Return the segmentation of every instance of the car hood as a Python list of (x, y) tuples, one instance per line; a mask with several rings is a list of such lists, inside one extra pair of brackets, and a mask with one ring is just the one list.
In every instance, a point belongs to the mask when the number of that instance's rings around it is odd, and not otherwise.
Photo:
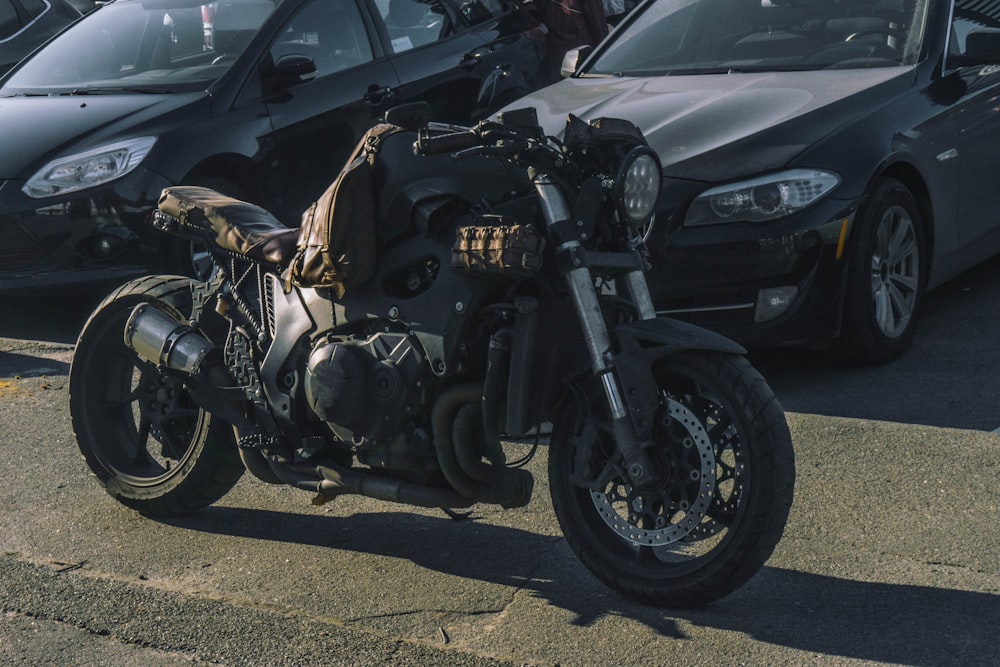
[(136, 137), (158, 134), (165, 126), (156, 120), (177, 109), (207, 98), (205, 93), (166, 94), (145, 94), (58, 96), (0, 97), (0, 179), (26, 179), (52, 158), (81, 152), (107, 144)]
[(897, 68), (670, 76), (639, 78), (569, 78), (518, 100), (512, 107), (534, 106), (547, 134), (561, 134), (568, 113), (590, 120), (604, 116), (628, 119), (640, 127), (651, 147), (659, 153), (667, 176), (710, 182), (741, 177), (786, 166), (800, 153), (836, 130), (885, 103), (913, 82), (913, 68)]

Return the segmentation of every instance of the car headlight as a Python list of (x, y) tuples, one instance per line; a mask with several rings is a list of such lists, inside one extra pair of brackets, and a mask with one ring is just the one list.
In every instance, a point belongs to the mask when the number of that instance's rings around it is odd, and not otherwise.
[(835, 173), (818, 170), (795, 169), (737, 183), (721, 186), (705, 191), (694, 200), (685, 219), (685, 225), (701, 225), (734, 222), (758, 222), (774, 220), (790, 215), (807, 207), (828, 194), (841, 182)]
[(31, 198), (43, 198), (82, 190), (114, 180), (132, 171), (148, 153), (156, 141), (156, 137), (144, 137), (104, 146), (85, 152), (52, 160), (27, 180), (21, 190)]
[(635, 148), (624, 157), (615, 181), (615, 194), (619, 212), (627, 222), (638, 226), (647, 223), (654, 212), (662, 186), (662, 171), (658, 155), (649, 147), (641, 146)]

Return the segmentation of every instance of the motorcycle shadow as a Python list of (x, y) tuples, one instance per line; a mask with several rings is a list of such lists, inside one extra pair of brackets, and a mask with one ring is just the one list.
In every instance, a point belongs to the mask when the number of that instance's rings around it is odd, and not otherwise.
[[(767, 566), (741, 590), (701, 610), (662, 610), (630, 602), (608, 589), (584, 569), (561, 536), (488, 523), (493, 517), (457, 521), (447, 518), (400, 512), (365, 512), (347, 516), (319, 516), (232, 507), (214, 506), (188, 517), (167, 521), (171, 526), (208, 533), (408, 560), (423, 569), (472, 581), (525, 591), (572, 615), (569, 625), (590, 628), (606, 617), (625, 617), (644, 625), (665, 639), (693, 639), (684, 626), (694, 626), (738, 633), (759, 642), (835, 657), (910, 665), (987, 664), (993, 659), (993, 648), (988, 641), (997, 612), (997, 596), (983, 593), (922, 586), (859, 581), (821, 574)], [(385, 586), (385, 580), (371, 582), (374, 587)]]

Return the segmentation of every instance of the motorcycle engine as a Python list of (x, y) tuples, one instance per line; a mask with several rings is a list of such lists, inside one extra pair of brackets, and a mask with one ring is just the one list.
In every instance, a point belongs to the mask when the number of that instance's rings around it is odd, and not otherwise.
[(377, 333), (366, 339), (345, 339), (320, 342), (310, 353), (305, 375), (304, 390), (310, 409), (326, 423), (338, 439), (353, 446), (359, 461), (373, 467), (388, 468), (424, 468), (415, 459), (430, 457), (427, 466), (434, 467), (434, 458), (429, 435), (416, 425), (424, 406), (424, 394), (420, 380), (426, 367), (421, 349), (406, 333)]

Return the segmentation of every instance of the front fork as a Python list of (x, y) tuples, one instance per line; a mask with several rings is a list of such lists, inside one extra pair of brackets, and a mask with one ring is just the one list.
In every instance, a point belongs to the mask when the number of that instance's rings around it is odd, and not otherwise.
[[(587, 346), (594, 374), (600, 378), (610, 412), (613, 433), (626, 464), (628, 477), (637, 485), (652, 483), (655, 478), (645, 447), (638, 434), (626, 408), (613, 358), (611, 339), (600, 305), (592, 274), (586, 259), (585, 249), (577, 238), (564, 239), (565, 233), (559, 234), (568, 223), (573, 226), (572, 215), (560, 190), (545, 174), (538, 174), (533, 179), (551, 238), (559, 239), (561, 243), (556, 249), (556, 255), (565, 257), (562, 273), (565, 277)], [(624, 274), (623, 281), (642, 320), (654, 319), (656, 315), (644, 273), (640, 270), (633, 270)]]

